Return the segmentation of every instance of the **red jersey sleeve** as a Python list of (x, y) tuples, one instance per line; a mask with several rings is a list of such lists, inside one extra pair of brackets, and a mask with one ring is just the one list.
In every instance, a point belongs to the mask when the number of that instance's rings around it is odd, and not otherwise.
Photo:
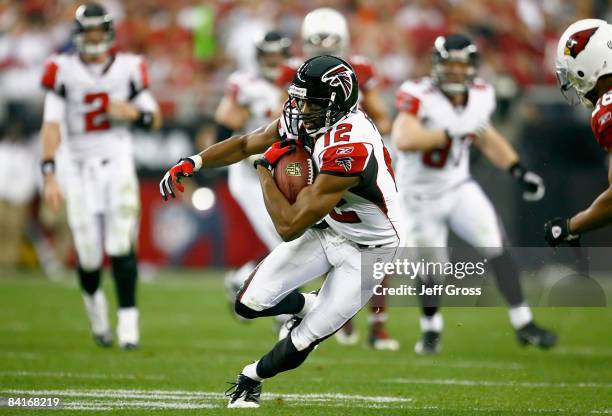
[(601, 98), (600, 102), (593, 113), (591, 119), (591, 126), (596, 139), (600, 146), (604, 149), (608, 151), (612, 150), (612, 92), (609, 92)]
[(395, 101), (397, 110), (400, 112), (405, 112), (417, 116), (420, 108), (421, 104), (420, 100), (416, 97), (405, 91), (399, 90), (396, 95), (396, 99)]
[(297, 70), (297, 67), (288, 63), (281, 66), (280, 71), (276, 80), (276, 85), (282, 89), (286, 89), (291, 83), (294, 77)]
[(41, 82), (42, 87), (50, 91), (59, 92), (59, 87), (58, 76), (59, 66), (53, 59), (49, 59), (45, 64), (42, 77)]
[(330, 147), (323, 152), (320, 169), (320, 173), (325, 173), (340, 176), (356, 176), (363, 173), (371, 156), (370, 150), (367, 144), (363, 143), (354, 143)]
[(366, 92), (376, 87), (379, 82), (374, 66), (370, 60), (361, 56), (357, 55), (349, 58), (349, 63), (353, 68), (357, 77), (360, 89), (364, 92)]

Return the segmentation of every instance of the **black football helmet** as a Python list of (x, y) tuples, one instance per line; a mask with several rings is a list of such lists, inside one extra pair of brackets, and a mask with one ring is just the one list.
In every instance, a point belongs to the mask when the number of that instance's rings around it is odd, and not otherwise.
[[(435, 41), (432, 56), (432, 70), (431, 74), (433, 82), (444, 92), (448, 94), (458, 94), (465, 93), (474, 80), (479, 59), (477, 46), (467, 36), (460, 34), (454, 34), (446, 36), (439, 36)], [(467, 65), (465, 76), (461, 79), (450, 79), (453, 77), (448, 73), (447, 64), (453, 62), (460, 62)]]
[[(95, 3), (87, 3), (78, 7), (75, 14), (74, 29), (74, 39), (78, 52), (85, 55), (94, 56), (104, 54), (111, 48), (114, 38), (114, 32), (113, 21), (111, 16), (102, 5)], [(102, 40), (98, 42), (87, 41), (85, 35), (87, 31), (95, 29), (104, 31), (104, 35)]]
[(348, 114), (356, 110), (359, 91), (358, 81), (353, 69), (345, 60), (329, 55), (324, 55), (308, 59), (298, 69), (288, 90), (289, 98), (285, 104), (283, 114), (290, 133), (294, 135), (298, 134), (300, 128), (303, 127), (309, 136), (315, 137), (324, 133), (339, 120)]
[[(274, 31), (268, 31), (256, 44), (256, 56), (260, 75), (273, 82), (278, 78), (282, 62), (289, 57), (289, 51), (291, 44), (291, 40), (287, 37), (283, 36), (280, 32)], [(279, 56), (283, 60), (281, 61), (277, 60)]]

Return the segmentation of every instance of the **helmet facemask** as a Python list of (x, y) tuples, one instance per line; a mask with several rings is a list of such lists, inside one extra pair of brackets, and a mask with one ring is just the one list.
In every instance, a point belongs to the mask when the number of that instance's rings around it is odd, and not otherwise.
[(283, 36), (277, 32), (268, 32), (256, 45), (256, 54), (258, 66), (258, 72), (262, 77), (271, 82), (275, 82), (279, 76), (281, 66), (289, 56), (289, 50), (291, 43), (290, 39)]
[[(465, 93), (473, 82), (476, 75), (476, 69), (478, 57), (478, 49), (473, 43), (469, 43), (460, 49), (458, 48), (447, 48), (445, 44), (448, 38), (439, 37), (435, 42), (432, 58), (432, 81), (445, 93), (451, 95), (461, 94)], [(465, 69), (463, 71), (459, 69), (462, 63)]]
[[(82, 5), (77, 9), (75, 21), (74, 39), (78, 52), (83, 55), (91, 57), (96, 57), (107, 53), (111, 48), (114, 38), (114, 33), (113, 24), (111, 16), (104, 11), (104, 9), (97, 5)], [(93, 7), (95, 15), (91, 15), (91, 13)]]
[[(299, 127), (302, 126), (308, 135), (312, 137), (317, 137), (329, 130), (343, 115), (342, 111), (333, 103), (337, 94), (333, 91), (330, 98), (306, 97), (301, 88), (291, 85), (289, 89), (289, 98), (284, 106), (283, 113), (286, 123), (292, 135), (298, 135)], [(308, 108), (307, 112), (303, 111)]]
[(320, 33), (313, 35), (304, 40), (303, 50), (307, 58), (323, 55), (343, 56), (345, 51), (343, 44), (343, 39), (338, 34), (328, 33)]

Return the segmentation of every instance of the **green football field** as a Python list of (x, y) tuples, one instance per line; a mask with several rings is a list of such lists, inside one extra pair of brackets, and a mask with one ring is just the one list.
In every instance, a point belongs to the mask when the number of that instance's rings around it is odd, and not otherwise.
[[(331, 338), (322, 344), (300, 368), (265, 382), (261, 409), (225, 409), (224, 391), (243, 366), (269, 350), (275, 341), (270, 318), (240, 324), (228, 312), (220, 272), (166, 271), (153, 281), (142, 283), (139, 290), (142, 346), (137, 352), (97, 348), (91, 340), (76, 280), (53, 282), (25, 273), (10, 273), (11, 277), (0, 276), (0, 397), (62, 397), (64, 410), (20, 410), (0, 408), (0, 414), (125, 414), (210, 415), (248, 412), (264, 415), (328, 415), (332, 414), (427, 415), (612, 414), (612, 309), (535, 309), (538, 322), (559, 332), (561, 345), (550, 351), (518, 347), (504, 308), (446, 309), (443, 353), (435, 357), (418, 357), (411, 351), (418, 334), (417, 309), (393, 308), (390, 312), (389, 331), (403, 343), (400, 352), (375, 352), (362, 346), (342, 347)], [(105, 288), (111, 304), (115, 303), (111, 279), (105, 278)], [(366, 319), (362, 313), (357, 324), (362, 336), (366, 330)]]

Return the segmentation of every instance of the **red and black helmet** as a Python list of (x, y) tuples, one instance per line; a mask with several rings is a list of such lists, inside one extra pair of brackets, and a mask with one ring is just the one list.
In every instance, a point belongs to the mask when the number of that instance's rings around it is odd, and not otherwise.
[[(291, 129), (290, 133), (297, 134), (297, 130), (300, 126), (304, 127), (310, 136), (321, 135), (343, 117), (356, 110), (359, 91), (358, 81), (353, 68), (344, 60), (334, 56), (324, 55), (312, 58), (304, 62), (298, 69), (288, 90), (289, 99), (285, 105), (284, 114), (286, 124)], [(308, 103), (311, 110), (306, 113), (302, 111), (304, 103)]]

